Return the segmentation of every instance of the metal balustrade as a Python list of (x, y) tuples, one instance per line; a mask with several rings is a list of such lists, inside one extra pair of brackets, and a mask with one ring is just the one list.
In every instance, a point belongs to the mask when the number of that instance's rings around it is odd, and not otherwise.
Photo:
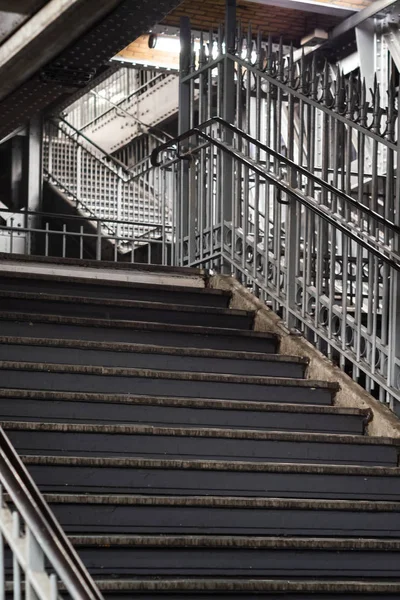
[[(199, 266), (232, 274), (261, 298), (282, 317), (287, 326), (298, 330), (370, 391), (377, 390), (380, 399), (393, 405), (400, 399), (399, 382), (396, 375), (398, 363), (396, 351), (397, 341), (392, 325), (398, 310), (397, 288), (400, 269), (400, 255), (397, 251), (400, 228), (346, 193), (220, 118), (213, 118), (177, 138), (178, 157), (171, 162), (181, 161), (181, 195), (177, 201), (177, 235), (174, 251), (175, 262), (180, 265)], [(167, 142), (153, 153), (153, 164), (158, 164), (157, 156), (170, 146)], [(229, 200), (224, 202), (223, 187), (228, 186), (231, 193)], [(314, 186), (314, 196), (309, 195), (310, 185)], [(171, 159), (163, 163), (170, 167)]]
[[(328, 64), (317, 52), (295, 51), (251, 31), (243, 32), (234, 19), (234, 12), (228, 6), (225, 25), (193, 42), (188, 18), (181, 21), (180, 98), (180, 130), (184, 137), (173, 141), (186, 160), (180, 164), (180, 183), (177, 189), (176, 212), (177, 239), (173, 249), (176, 264), (198, 265), (233, 273), (282, 317), (287, 326), (298, 330), (370, 392), (393, 407), (400, 398), (400, 377), (399, 224), (400, 188), (398, 184), (398, 73), (393, 62), (373, 83), (370, 90), (357, 71), (344, 75), (338, 66)], [(172, 159), (162, 164), (176, 164)]]
[[(146, 233), (140, 233), (143, 222), (121, 221), (88, 215), (81, 217), (69, 214), (23, 211), (17, 214), (18, 220), (12, 210), (6, 209), (10, 217), (5, 224), (0, 224), (0, 251), (2, 252), (53, 257), (73, 257), (81, 259), (133, 262), (152, 264), (172, 264), (171, 245), (174, 233), (171, 224), (155, 225), (151, 223), (145, 223)], [(7, 242), (6, 246), (1, 244), (2, 237)], [(125, 231), (135, 232), (129, 237)]]
[(23, 597), (41, 600), (58, 600), (60, 596), (74, 600), (102, 600), (102, 595), (47, 505), (24, 465), (2, 429), (0, 427), (0, 598), (12, 597), (17, 600)]

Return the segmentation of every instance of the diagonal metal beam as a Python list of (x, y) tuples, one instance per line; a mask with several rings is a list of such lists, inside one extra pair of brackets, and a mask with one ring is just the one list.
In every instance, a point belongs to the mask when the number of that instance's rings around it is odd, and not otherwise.
[(23, 25), (0, 48), (0, 100), (6, 96), (20, 85), (58, 54), (68, 45), (75, 40), (91, 26), (119, 4), (121, 0), (51, 0)]
[(40, 4), (45, 4), (46, 0), (35, 0), (37, 1), (29, 0), (0, 0), (0, 11), (17, 13), (24, 14), (31, 14), (37, 9)]
[(328, 15), (331, 16), (338, 16), (344, 18), (358, 10), (353, 7), (353, 8), (333, 2), (317, 2), (313, 0), (248, 0), (248, 2), (252, 2), (263, 5), (272, 6), (276, 6), (289, 9)]
[(371, 5), (354, 14), (338, 25), (330, 32), (330, 40), (334, 39), (350, 31), (361, 24), (368, 19), (382, 15), (383, 16), (393, 8), (396, 4), (400, 4), (398, 0), (374, 0)]

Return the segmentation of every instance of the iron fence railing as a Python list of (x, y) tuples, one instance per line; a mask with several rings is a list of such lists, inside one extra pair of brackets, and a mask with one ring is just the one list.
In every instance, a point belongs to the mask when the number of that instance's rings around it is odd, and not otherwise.
[[(0, 597), (33, 598), (40, 600), (59, 600), (60, 596), (76, 600), (102, 600), (102, 595), (89, 574), (43, 498), (24, 465), (2, 429), (0, 427)], [(6, 555), (10, 556), (11, 562), (5, 560)]]
[(399, 249), (400, 204), (399, 167), (398, 72), (389, 55), (382, 59), (379, 74), (367, 84), (357, 69), (344, 74), (338, 64), (329, 64), (323, 56), (279, 44), (236, 23), (234, 6), (227, 5), (225, 25), (193, 42), (188, 18), (181, 19), (180, 95), (180, 132), (185, 132), (220, 115), (224, 119), (181, 141), (179, 150), (186, 158), (180, 168), (178, 240), (174, 253), (178, 262), (224, 269), (237, 275), (279, 313), (289, 327), (295, 327), (381, 401), (394, 405), (400, 398), (400, 334)]
[[(370, 391), (376, 391), (380, 399), (392, 403), (399, 398), (397, 339), (393, 327), (398, 309), (397, 288), (400, 270), (400, 255), (398, 248), (400, 228), (354, 198), (283, 155), (219, 118), (214, 118), (180, 135), (174, 142), (178, 155), (172, 162), (181, 161), (181, 195), (177, 201), (177, 233), (174, 254), (177, 264), (203, 267), (233, 274), (244, 284), (248, 286), (282, 317), (287, 326), (298, 330)], [(167, 142), (152, 154), (153, 164), (158, 164), (158, 155), (172, 145)], [(224, 185), (232, 191), (229, 201), (224, 201)], [(319, 194), (309, 195), (311, 182)], [(171, 165), (171, 160), (166, 159), (165, 165)]]
[[(0, 225), (0, 252), (57, 257), (73, 257), (81, 259), (88, 258), (96, 260), (135, 262), (150, 264), (172, 264), (171, 246), (174, 233), (172, 225), (165, 224), (144, 223), (146, 233), (140, 232), (143, 222), (117, 220), (86, 215), (81, 216), (51, 212), (23, 211), (16, 213), (8, 210), (3, 212), (9, 215), (6, 224)], [(132, 231), (132, 235), (121, 234), (117, 231)]]

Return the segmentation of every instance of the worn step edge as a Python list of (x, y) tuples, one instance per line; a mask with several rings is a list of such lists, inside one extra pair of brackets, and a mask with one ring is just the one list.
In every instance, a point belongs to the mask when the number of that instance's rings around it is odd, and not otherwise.
[(387, 467), (319, 464), (275, 463), (242, 461), (192, 460), (163, 459), (125, 458), (60, 456), (44, 455), (22, 455), (23, 462), (28, 465), (67, 466), (105, 468), (129, 468), (163, 470), (195, 470), (245, 472), (315, 474), (378, 476), (400, 477), (400, 467)]
[(83, 326), (112, 329), (112, 328), (142, 330), (183, 333), (188, 333), (207, 336), (211, 335), (229, 337), (240, 337), (279, 341), (276, 335), (265, 332), (256, 332), (252, 330), (245, 330), (230, 328), (206, 327), (198, 325), (189, 325), (167, 324), (155, 322), (123, 320), (111, 321), (107, 319), (103, 319), (82, 317), (75, 317), (47, 314), (28, 313), (22, 312), (0, 311), (0, 321), (10, 321), (21, 322), (57, 324)]
[(221, 316), (232, 316), (253, 318), (256, 312), (252, 311), (245, 311), (236, 309), (222, 308), (206, 306), (197, 306), (158, 302), (103, 298), (98, 298), (83, 296), (73, 296), (69, 295), (26, 292), (12, 291), (2, 291), (0, 288), (0, 299), (19, 299), (36, 301), (38, 300), (59, 303), (78, 305), (88, 305), (132, 308), (154, 310), (161, 310), (169, 312), (173, 312), (198, 313)]
[(188, 381), (203, 381), (219, 383), (228, 383), (277, 386), (309, 388), (310, 389), (325, 389), (334, 392), (338, 391), (339, 387), (335, 382), (327, 382), (289, 378), (232, 375), (224, 374), (193, 373), (187, 372), (167, 371), (118, 367), (91, 366), (62, 364), (50, 364), (19, 361), (0, 361), (0, 370), (14, 370), (30, 372), (65, 373), (70, 373), (92, 375), (138, 377), (153, 379), (162, 379)]
[(67, 348), (87, 350), (109, 351), (116, 352), (125, 352), (135, 354), (155, 354), (212, 358), (238, 359), (242, 360), (267, 362), (292, 363), (305, 365), (309, 365), (309, 359), (297, 356), (289, 356), (277, 354), (267, 354), (254, 352), (205, 349), (186, 347), (163, 346), (120, 342), (103, 342), (69, 339), (45, 338), (14, 337), (10, 336), (0, 336), (0, 344), (15, 345), (24, 345), (44, 347)]
[(44, 498), (48, 503), (57, 504), (75, 504), (84, 505), (88, 504), (122, 506), (165, 506), (182, 507), (227, 508), (255, 509), (304, 510), (366, 512), (400, 512), (400, 502), (332, 500), (283, 499), (277, 498), (206, 496), (163, 496), (84, 494), (44, 494)]
[(127, 289), (143, 289), (153, 291), (168, 291), (180, 293), (220, 297), (231, 298), (232, 294), (228, 291), (209, 288), (193, 288), (189, 286), (136, 282), (116, 280), (111, 280), (96, 278), (91, 278), (68, 275), (64, 275), (63, 273), (57, 274), (34, 273), (30, 272), (27, 273), (11, 271), (4, 271), (0, 273), (0, 286), (2, 278), (21, 280), (48, 281), (58, 283), (77, 283), (97, 287), (101, 286), (116, 287)]
[(138, 435), (201, 438), (212, 438), (265, 441), (282, 441), (302, 443), (312, 443), (343, 444), (369, 446), (399, 446), (400, 442), (399, 438), (386, 438), (370, 437), (347, 434), (281, 432), (277, 431), (265, 431), (245, 429), (194, 427), (177, 427), (142, 425), (110, 425), (58, 423), (0, 420), (0, 426), (7, 431), (26, 431), (70, 433), (94, 433), (106, 435)]
[(370, 409), (364, 409), (319, 405), (271, 403), (266, 403), (253, 401), (227, 400), (212, 399), (148, 396), (136, 396), (128, 394), (110, 394), (75, 392), (42, 391), (11, 388), (0, 388), (0, 398), (12, 398), (18, 400), (30, 399), (63, 401), (68, 402), (82, 402), (143, 405), (178, 407), (201, 409), (246, 410), (261, 412), (272, 412), (318, 414), (329, 414), (344, 416), (360, 416), (364, 418), (364, 423), (367, 424), (371, 418), (371, 413)]
[(400, 551), (400, 539), (394, 539), (342, 538), (315, 538), (267, 536), (247, 536), (183, 535), (111, 535), (72, 535), (68, 538), (74, 546), (105, 546), (183, 548), (240, 548), (286, 550), (297, 549), (317, 551), (321, 550), (382, 551)]
[(206, 270), (197, 268), (156, 265), (150, 265), (139, 263), (121, 263), (110, 261), (100, 261), (88, 259), (63, 258), (59, 257), (48, 257), (33, 255), (2, 253), (0, 255), (0, 264), (4, 260), (7, 267), (9, 263), (15, 262), (20, 263), (38, 263), (57, 266), (73, 266), (87, 268), (94, 268), (97, 270), (117, 270), (157, 272), (181, 275), (197, 276), (198, 278), (207, 279), (208, 273)]
[(340, 595), (345, 593), (356, 594), (400, 594), (400, 582), (354, 581), (320, 581), (316, 580), (308, 581), (273, 580), (259, 579), (240, 579), (234, 578), (218, 579), (204, 578), (163, 579), (158, 577), (153, 579), (126, 579), (120, 580), (110, 579), (96, 579), (96, 583), (101, 591), (105, 592), (109, 591), (156, 592), (160, 593), (185, 592), (213, 592), (223, 594), (227, 592), (241, 593), (270, 593), (274, 592), (287, 593), (306, 593), (315, 594), (319, 593)]

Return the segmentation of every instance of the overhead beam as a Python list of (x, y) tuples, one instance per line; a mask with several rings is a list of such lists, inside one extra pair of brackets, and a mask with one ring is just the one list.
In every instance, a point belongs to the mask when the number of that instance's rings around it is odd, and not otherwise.
[(40, 4), (44, 4), (46, 0), (38, 0), (34, 1), (30, 0), (0, 0), (0, 11), (17, 13), (22, 14), (32, 14), (37, 8)]
[(271, 6), (277, 6), (283, 8), (333, 16), (346, 17), (356, 11), (357, 9), (337, 4), (334, 2), (317, 2), (313, 0), (246, 0), (249, 2), (258, 3), (256, 4)]
[(398, 0), (374, 0), (371, 5), (354, 14), (338, 25), (330, 32), (330, 41), (354, 29), (367, 20), (371, 18), (379, 16), (381, 14), (383, 15), (388, 12), (394, 5), (399, 3)]
[(4, 98), (56, 56), (95, 23), (106, 15), (122, 1), (120, 0), (51, 0), (17, 30), (5, 43), (0, 46), (0, 100)]

